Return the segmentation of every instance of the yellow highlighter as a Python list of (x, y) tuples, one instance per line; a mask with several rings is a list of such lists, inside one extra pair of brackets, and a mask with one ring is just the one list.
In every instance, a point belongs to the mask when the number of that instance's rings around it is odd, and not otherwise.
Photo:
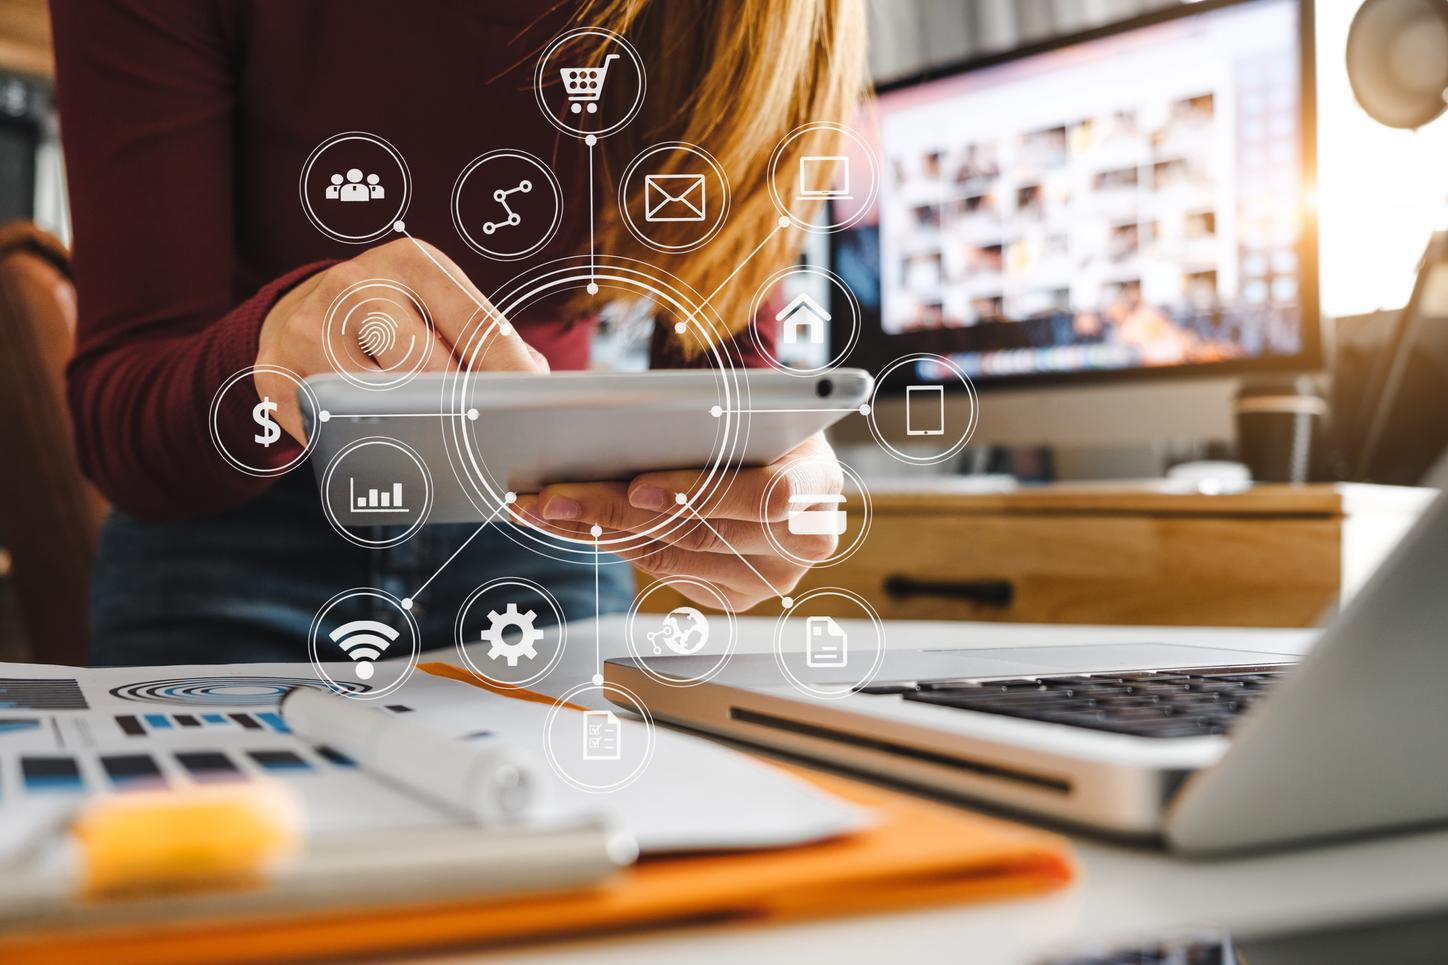
[(71, 829), (76, 848), (77, 891), (89, 896), (186, 888), (255, 884), (267, 878), (297, 853), (303, 839), (303, 815), (296, 797), (279, 783), (257, 781), (223, 786), (199, 786), (163, 791), (142, 791), (104, 796), (87, 804), (73, 820)]

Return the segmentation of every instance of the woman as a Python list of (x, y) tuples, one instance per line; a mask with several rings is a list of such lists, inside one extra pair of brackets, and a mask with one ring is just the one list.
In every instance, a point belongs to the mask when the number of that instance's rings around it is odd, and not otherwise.
[[(660, 264), (700, 291), (712, 291), (772, 228), (776, 216), (765, 183), (769, 151), (793, 128), (809, 121), (849, 121), (862, 87), (863, 13), (857, 0), (602, 1), (589, 3), (325, 0), (57, 0), (52, 4), (60, 113), (71, 196), (80, 321), (69, 391), (82, 465), (117, 508), (102, 537), (92, 586), (93, 662), (107, 664), (301, 659), (310, 620), (327, 597), (350, 586), (373, 586), (406, 596), (451, 556), (474, 527), (434, 526), (390, 551), (368, 551), (345, 544), (326, 525), (307, 469), (273, 479), (240, 474), (218, 457), (207, 434), (209, 401), (228, 375), (251, 366), (281, 366), (304, 377), (331, 370), (321, 344), (322, 318), (333, 299), (355, 279), (388, 277), (417, 291), (449, 348), (473, 308), (440, 265), (482, 300), (520, 268), (473, 255), (450, 224), (448, 193), (461, 166), (487, 149), (514, 146), (547, 160), (565, 187), (564, 223), (538, 262), (588, 250), (588, 166), (581, 141), (560, 134), (538, 110), (531, 84), (535, 58), (550, 38), (575, 25), (602, 26), (628, 37), (645, 58), (649, 94), (637, 118), (598, 146), (596, 250), (658, 263), (622, 226), (608, 185), (642, 146), (677, 139), (704, 146), (730, 174), (736, 201), (724, 230), (702, 250)], [(338, 131), (381, 133), (409, 160), (414, 188), (407, 229), (427, 250), (404, 239), (361, 249), (328, 240), (307, 221), (294, 194), (298, 174), (311, 148)], [(762, 528), (782, 519), (789, 486), (780, 485), (762, 520), (758, 499), (779, 466), (739, 473), (723, 501), (702, 510), (747, 562), (699, 526), (631, 560), (649, 576), (691, 575), (712, 581), (740, 610), (797, 583), (803, 568), (771, 551)], [(470, 589), (494, 575), (529, 577), (551, 588), (569, 615), (593, 615), (593, 573), (531, 555), (491, 527), (439, 575), (415, 609), (425, 648), (449, 643), (453, 612)], [(526, 519), (562, 532), (639, 529), (685, 480), (664, 474), (615, 485), (552, 486), (519, 502)], [(531, 371), (586, 367), (591, 322), (575, 304), (554, 305), (511, 321), (514, 334), (486, 354), (488, 369)], [(798, 231), (779, 232), (713, 300), (721, 319), (740, 326), (755, 286), (798, 253)], [(281, 462), (300, 451), (303, 429), (290, 385), (258, 372), (255, 399), (283, 400), (276, 417), (291, 438), (276, 446)], [(702, 349), (663, 330), (654, 338), (653, 365), (689, 365)], [(626, 608), (633, 592), (626, 567), (605, 567), (602, 609)], [(813, 559), (833, 548), (777, 529), (781, 540), (800, 556)], [(789, 456), (833, 460), (823, 439), (813, 439)], [(752, 357), (748, 334), (736, 344)]]

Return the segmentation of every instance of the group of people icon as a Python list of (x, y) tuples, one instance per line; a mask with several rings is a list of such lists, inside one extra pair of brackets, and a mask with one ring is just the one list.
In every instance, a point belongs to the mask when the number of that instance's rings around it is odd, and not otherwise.
[(331, 174), (331, 183), (325, 188), (325, 199), (349, 202), (366, 201), (385, 198), (385, 189), (380, 183), (379, 175), (372, 173), (366, 175), (364, 185), (364, 175), (360, 169), (352, 168), (347, 171), (345, 177), (341, 174)]

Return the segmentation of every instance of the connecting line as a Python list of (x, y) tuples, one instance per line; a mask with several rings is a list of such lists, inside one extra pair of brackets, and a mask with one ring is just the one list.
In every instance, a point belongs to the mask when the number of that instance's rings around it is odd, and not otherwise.
[[(450, 271), (443, 265), (418, 241), (403, 228), (396, 228), (399, 232), (409, 239), (420, 251), (472, 301), (481, 309), (488, 311), (493, 317), (489, 327), (498, 327), (501, 322), (494, 307), (481, 300)], [(485, 330), (479, 338), (484, 341), (490, 333)]]
[(863, 404), (859, 406), (844, 408), (763, 408), (741, 409), (727, 409), (715, 406), (710, 408), (710, 414), (717, 417), (723, 414), (789, 413), (851, 413), (868, 414), (868, 404)]
[(335, 419), (369, 419), (392, 418), (472, 418), (469, 411), (416, 413), (339, 413), (327, 412), (327, 421)]
[(590, 282), (596, 283), (595, 244), (595, 237), (594, 178), (594, 142), (591, 138), (587, 141), (588, 151), (589, 217), (589, 226), (590, 248), (589, 252), (590, 264)]
[(411, 609), (413, 601), (423, 593), (426, 589), (457, 556), (482, 532), (484, 528), (495, 520), (501, 510), (501, 507), (481, 523), (448, 558), (413, 594), (402, 601), (404, 609)]
[(715, 296), (727, 286), (764, 246), (768, 244), (779, 231), (787, 225), (788, 221), (782, 221), (762, 240), (708, 296), (704, 298), (694, 310), (685, 318), (678, 322), (677, 330), (682, 333), (686, 324), (695, 318), (705, 305), (710, 304)]
[[(788, 600), (787, 595), (781, 592), (761, 574), (759, 570), (742, 554), (704, 517), (695, 510), (692, 505), (684, 503), (685, 508), (708, 529), (737, 557), (746, 565), (763, 584), (782, 600)], [(786, 603), (786, 608), (791, 604)]]
[(713, 298), (725, 287), (760, 250), (771, 241), (776, 234), (783, 228), (785, 224), (777, 223), (775, 227), (739, 264), (703, 301), (700, 306), (711, 303)]
[(471, 300), (480, 308), (489, 307), (475, 295), (429, 252), (425, 246), (412, 236), (403, 228), (398, 228), (399, 232), (409, 239), (419, 250)]
[[(598, 538), (594, 537), (594, 569), (595, 613), (594, 626), (596, 661), (597, 673), (601, 675), (603, 664), (601, 653), (601, 634), (599, 623), (601, 606), (600, 601), (600, 551)], [(600, 679), (596, 676), (595, 683), (601, 683)]]

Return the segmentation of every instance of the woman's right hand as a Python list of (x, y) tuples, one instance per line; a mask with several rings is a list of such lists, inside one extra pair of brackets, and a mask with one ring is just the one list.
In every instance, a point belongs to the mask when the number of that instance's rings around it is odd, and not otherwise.
[[(431, 334), (420, 315), (406, 309), (406, 299), (396, 300), (389, 313), (399, 328), (391, 349), (381, 351), (376, 361), (359, 350), (332, 352), (339, 362), (358, 372), (377, 371), (400, 361), (391, 354), (425, 337), (436, 341), (421, 370), (436, 372), (456, 371), (462, 362), (453, 349), (462, 338), (470, 337), (468, 361), (475, 370), (548, 372), (548, 361), (519, 336), (456, 264), (434, 246), (407, 237), (373, 248), (309, 277), (279, 299), (267, 315), (260, 332), (256, 365), (283, 368), (302, 378), (335, 370), (326, 348), (328, 310), (341, 293), (356, 283), (373, 279), (407, 285), (425, 305), (433, 323)], [(277, 402), (276, 419), (295, 440), (305, 441), (295, 384), (283, 376), (262, 369), (254, 375), (257, 396)], [(482, 343), (468, 331), (469, 323), (487, 324), (483, 318), (497, 319)]]

